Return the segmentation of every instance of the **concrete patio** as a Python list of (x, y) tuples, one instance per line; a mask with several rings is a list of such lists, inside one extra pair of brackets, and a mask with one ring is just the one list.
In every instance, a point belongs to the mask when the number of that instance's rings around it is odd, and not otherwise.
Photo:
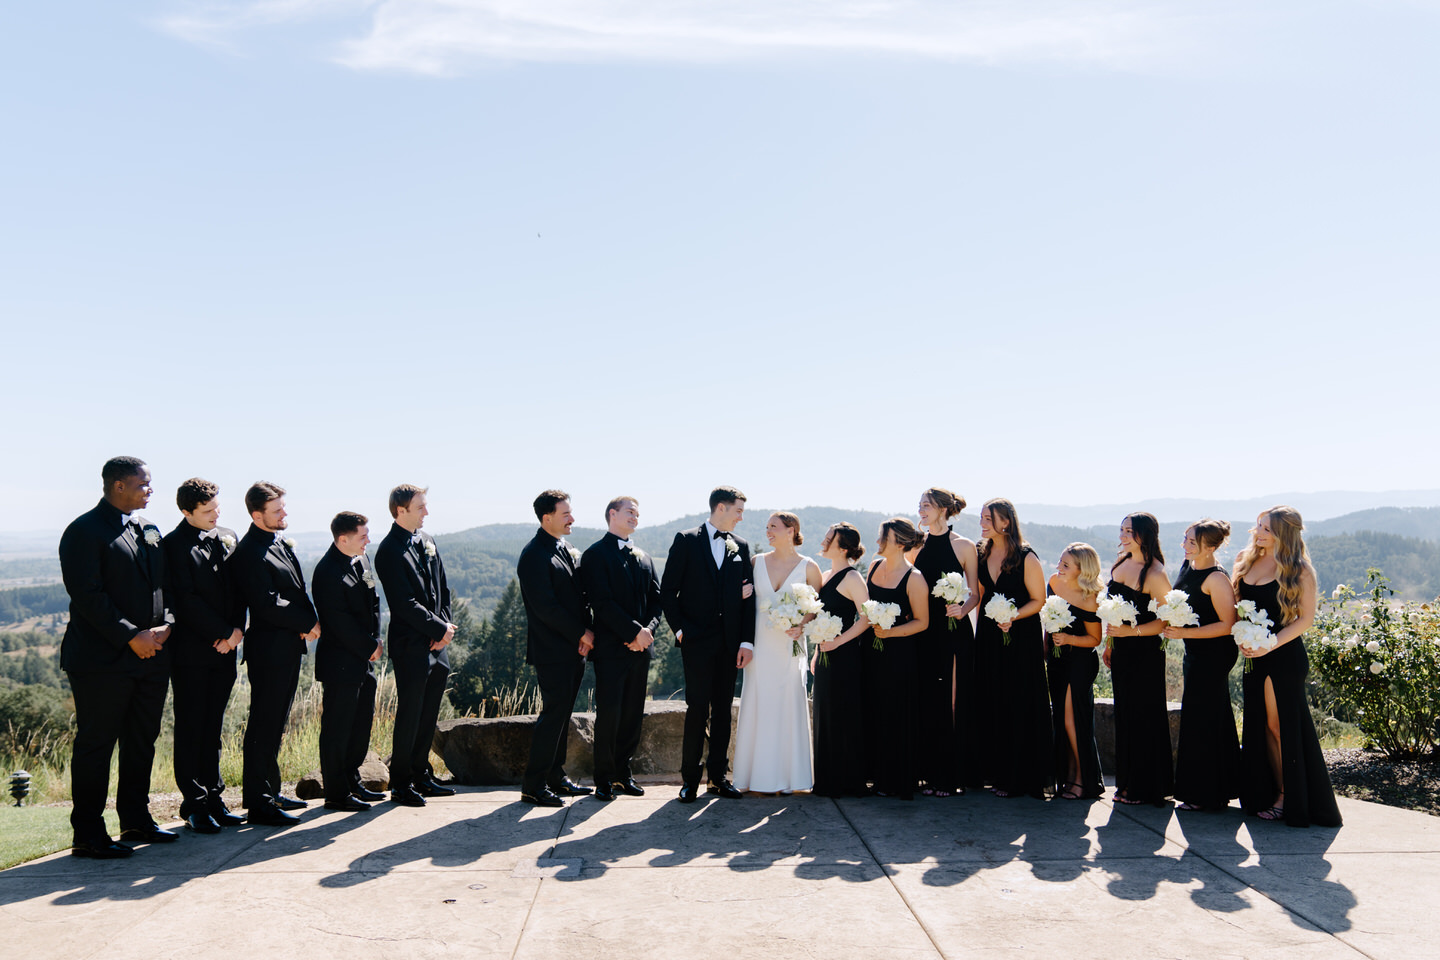
[(522, 805), (514, 788), (465, 788), (420, 810), (381, 804), (367, 814), (332, 814), (313, 804), (296, 828), (241, 827), (212, 838), (187, 834), (172, 846), (139, 848), (130, 860), (98, 863), (60, 854), (0, 872), (0, 910), (6, 954), (26, 958), (137, 958), (233, 956), (542, 958), (547, 957), (971, 957), (1122, 958), (1177, 957), (1432, 958), (1440, 954), (1434, 909), (1440, 893), (1440, 818), (1342, 798), (1344, 828), (1299, 830), (1242, 818), (1237, 809), (1217, 814), (977, 795), (945, 800), (832, 800), (805, 795), (677, 804), (673, 785), (651, 783), (645, 798), (579, 799), (560, 811)]

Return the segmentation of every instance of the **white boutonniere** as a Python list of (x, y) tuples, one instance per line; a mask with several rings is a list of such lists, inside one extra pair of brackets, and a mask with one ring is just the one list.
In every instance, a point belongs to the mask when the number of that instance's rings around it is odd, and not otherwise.
[(219, 539), (223, 546), (228, 551), (233, 550), (236, 544), (236, 538), (232, 535), (227, 533), (219, 535)]
[(630, 552), (637, 563), (642, 563), (645, 559), (645, 554), (638, 548), (632, 547)]
[(579, 565), (583, 556), (580, 551), (572, 545), (566, 544), (566, 548), (574, 564)]
[(426, 539), (428, 540), (422, 540), (422, 544), (427, 557), (432, 559), (436, 556), (437, 550), (433, 541)]
[(153, 525), (145, 525), (142, 530), (142, 535), (145, 543), (152, 547), (159, 545), (161, 541), (161, 534), (157, 527)]
[(724, 539), (724, 548), (727, 555), (736, 555), (739, 551), (738, 545), (734, 539), (728, 536)]
[(366, 569), (361, 571), (361, 579), (365, 586), (372, 589), (375, 587), (376, 583), (374, 576), (370, 570)]
[(282, 542), (293, 551), (297, 546), (297, 541), (292, 537), (285, 537)]

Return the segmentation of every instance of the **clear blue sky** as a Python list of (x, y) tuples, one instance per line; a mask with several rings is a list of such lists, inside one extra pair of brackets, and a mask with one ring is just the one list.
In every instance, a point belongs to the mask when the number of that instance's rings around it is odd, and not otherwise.
[(0, 302), (5, 350), (0, 530), (57, 529), (95, 500), (100, 463), (119, 452), (149, 460), (160, 492), (148, 513), (168, 524), (177, 482), (196, 473), (221, 483), (224, 521), (242, 527), (240, 493), (255, 478), (285, 484), (296, 529), (319, 529), (341, 507), (382, 515), (384, 492), (403, 479), (429, 484), (435, 530), (524, 519), (539, 488), (567, 486), (589, 523), (612, 493), (633, 492), (655, 522), (700, 509), (712, 484), (736, 483), (758, 504), (908, 508), (925, 485), (1045, 503), (1122, 502), (1156, 496), (1244, 497), (1285, 490), (1440, 487), (1434, 419), (1440, 152), (1436, 2), (869, 3), (651, 0), (138, 2), (20, 4), (0, 32)]

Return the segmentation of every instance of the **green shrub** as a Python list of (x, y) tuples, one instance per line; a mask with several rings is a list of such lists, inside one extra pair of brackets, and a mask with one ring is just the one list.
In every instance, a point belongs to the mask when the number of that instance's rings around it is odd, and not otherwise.
[(1336, 588), (1330, 600), (1322, 602), (1307, 643), (1312, 667), (1323, 682), (1318, 686), (1333, 715), (1358, 726), (1368, 743), (1393, 759), (1411, 758), (1435, 750), (1437, 718), (1440, 714), (1440, 611), (1432, 604), (1394, 602), (1387, 578), (1371, 567), (1363, 595), (1342, 584)]
[(0, 755), (33, 757), (38, 760), (47, 760), (62, 752), (66, 754), (73, 737), (73, 715), (64, 693), (52, 687), (33, 685), (0, 690)]

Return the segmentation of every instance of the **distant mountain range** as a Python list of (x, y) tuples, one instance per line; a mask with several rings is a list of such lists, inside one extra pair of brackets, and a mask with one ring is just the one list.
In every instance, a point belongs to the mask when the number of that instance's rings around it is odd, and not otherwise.
[[(1337, 582), (1363, 583), (1367, 566), (1381, 567), (1404, 597), (1430, 599), (1440, 595), (1440, 506), (1376, 506), (1321, 520), (1307, 514), (1307, 537), (1325, 593)], [(511, 579), (519, 552), (537, 529), (534, 523), (490, 524), (438, 536), (453, 590), (487, 613)], [(1105, 563), (1115, 554), (1123, 506), (1075, 508), (1018, 507), (1025, 536), (1049, 570), (1067, 544), (1080, 540), (1096, 547)], [(1179, 544), (1188, 523), (1206, 515), (1228, 520), (1232, 526), (1232, 539), (1219, 553), (1220, 562), (1227, 565), (1246, 540), (1256, 512), (1287, 498), (1305, 513), (1303, 494), (1252, 501), (1154, 501), (1149, 504), (1161, 519), (1162, 543), (1173, 575), (1183, 557)], [(869, 555), (873, 555), (877, 527), (892, 514), (818, 506), (792, 509), (800, 517), (806, 542), (800, 550), (812, 556), (818, 555), (821, 538), (832, 523), (846, 521), (858, 526)], [(50, 534), (49, 548), (24, 557), (0, 552), (0, 590), (58, 582), (59, 565), (53, 550), (59, 533)], [(701, 525), (708, 515), (697, 513), (638, 530), (635, 539), (640, 548), (663, 560), (677, 531)], [(759, 551), (765, 550), (764, 526), (772, 509), (751, 506), (737, 532)], [(312, 565), (330, 544), (328, 532), (297, 532), (297, 552)], [(973, 540), (979, 537), (977, 509), (972, 507), (954, 521), (955, 531)], [(575, 527), (568, 540), (582, 549), (604, 534), (594, 527)], [(1067, 525), (1042, 520), (1047, 509), (1071, 511), (1070, 515), (1094, 521)], [(47, 535), (31, 532), (19, 540), (5, 539), (0, 544), (38, 545)], [(1337, 498), (1381, 495), (1339, 493), (1309, 496)], [(1194, 506), (1188, 513), (1179, 513), (1185, 505)], [(1405, 496), (1421, 497), (1423, 490)]]

